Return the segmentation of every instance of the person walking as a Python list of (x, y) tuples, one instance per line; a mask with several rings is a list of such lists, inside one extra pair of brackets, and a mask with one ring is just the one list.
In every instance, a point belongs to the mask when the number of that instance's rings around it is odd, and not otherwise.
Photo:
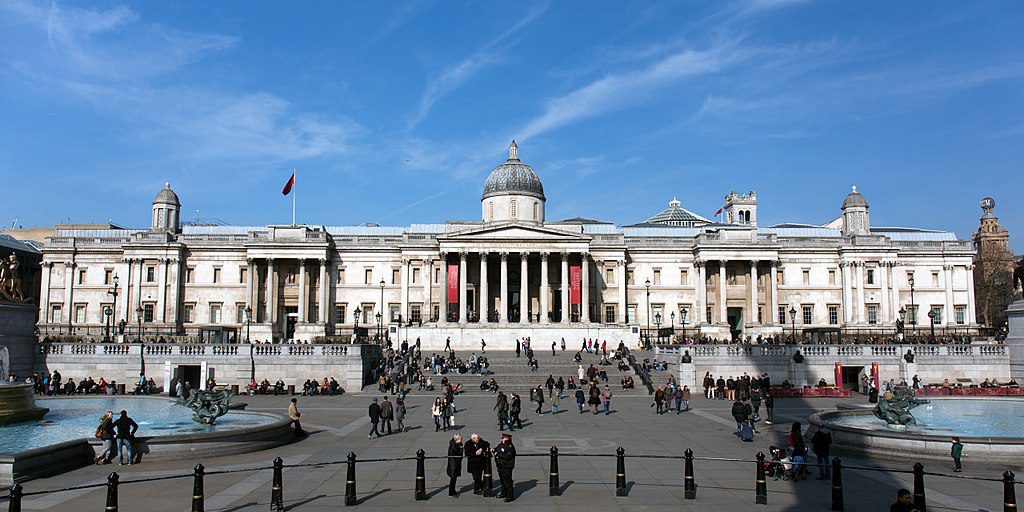
[(684, 408), (683, 411), (687, 413), (690, 409), (691, 392), (688, 386), (684, 385), (682, 389), (682, 399)]
[(561, 340), (560, 346), (561, 350), (562, 351), (564, 352), (566, 348), (566, 344), (564, 336)]
[(394, 416), (398, 432), (404, 432), (405, 430), (404, 421), (407, 411), (405, 403), (403, 397), (397, 397), (395, 403)]
[(431, 408), (431, 412), (435, 425), (435, 432), (439, 432), (441, 428), (442, 404), (440, 398), (436, 398)]
[(741, 435), (743, 428), (747, 421), (748, 417), (748, 409), (749, 407), (739, 400), (735, 400), (731, 409), (731, 414), (735, 420), (737, 429), (735, 434)]
[(582, 387), (578, 387), (575, 392), (575, 397), (579, 414), (583, 414), (586, 397)]
[(561, 396), (560, 394), (551, 397), (551, 407), (552, 415), (558, 415), (558, 409)]
[(601, 393), (601, 400), (603, 407), (605, 416), (610, 414), (610, 405), (613, 394), (609, 386), (605, 385), (603, 390)]
[(490, 443), (482, 439), (477, 433), (473, 433), (469, 441), (465, 442), (464, 451), (467, 461), (467, 469), (471, 474), (473, 479), (474, 485), (473, 493), (478, 495), (482, 493), (483, 487), (482, 474), (486, 465), (486, 461), (490, 454)]
[(955, 467), (954, 472), (958, 473), (962, 472), (962, 468), (961, 459), (964, 445), (960, 441), (960, 437), (953, 437), (951, 447), (951, 456), (954, 462)]
[(818, 480), (831, 479), (830, 448), (832, 441), (832, 437), (831, 433), (819, 428), (811, 439), (812, 448), (816, 456), (819, 472)]
[(523, 429), (522, 421), (520, 417), (522, 409), (521, 397), (517, 393), (512, 393), (512, 397), (509, 403), (509, 427), (511, 431), (515, 428)]
[(654, 402), (651, 406), (656, 406), (656, 414), (660, 415), (663, 413), (665, 398), (666, 400), (665, 392), (660, 385), (656, 390), (654, 394)]
[(534, 389), (534, 399), (537, 403), (536, 414), (541, 415), (543, 414), (542, 408), (544, 403), (544, 396), (543, 389), (539, 386)]
[(511, 428), (509, 424), (509, 418), (508, 414), (509, 410), (509, 404), (506, 396), (503, 391), (498, 393), (496, 404), (493, 409), (497, 411), (497, 415), (499, 430), (504, 431), (507, 425)]
[(494, 449), (495, 463), (499, 476), (501, 486), (501, 490), (497, 497), (504, 498), (505, 503), (514, 501), (514, 484), (512, 474), (515, 464), (516, 451), (510, 434), (503, 434), (502, 439), (498, 446)]
[(449, 486), (448, 495), (451, 497), (457, 497), (456, 485), (457, 479), (462, 473), (463, 441), (461, 435), (455, 434), (450, 441), (448, 449), (448, 461), (446, 473), (449, 477)]
[(288, 415), (291, 420), (296, 436), (306, 436), (306, 432), (302, 429), (300, 419), (301, 413), (298, 411), (296, 398), (291, 398), (288, 410)]
[(682, 388), (676, 387), (672, 394), (672, 398), (675, 403), (675, 408), (678, 415), (682, 412), (682, 394), (683, 396)]
[(486, 352), (485, 351), (486, 343), (484, 339), (481, 339), (481, 352), (482, 354)]
[(379, 438), (381, 434), (378, 429), (378, 425), (381, 419), (382, 412), (382, 408), (378, 402), (378, 398), (373, 398), (368, 410), (368, 415), (372, 425), (371, 430), (368, 435), (368, 438), (372, 439), (375, 434)]
[(386, 427), (388, 435), (392, 434), (391, 423), (394, 416), (394, 409), (393, 404), (389, 401), (387, 396), (385, 396), (381, 405), (381, 418), (382, 422), (381, 429), (381, 435)]
[(551, 348), (551, 352), (553, 357), (557, 356), (556, 355), (556, 342), (554, 341), (552, 341)]
[(765, 425), (772, 425), (774, 420), (773, 412), (774, 410), (774, 400), (773, 393), (769, 390), (765, 392), (763, 403), (766, 409), (766, 414)]
[(114, 438), (113, 415), (112, 411), (106, 411), (104, 415), (100, 418), (99, 424), (95, 433), (95, 437), (101, 440), (103, 444), (103, 449), (94, 459), (95, 464), (109, 464), (113, 457), (114, 447)]
[(516, 358), (519, 358), (521, 354), (521, 344), (519, 340), (520, 339), (516, 339), (516, 346), (515, 350)]
[(113, 427), (116, 432), (117, 446), (119, 465), (125, 465), (122, 449), (126, 449), (128, 456), (128, 465), (132, 465), (134, 461), (134, 455), (132, 439), (140, 426), (129, 416), (126, 411), (122, 410), (118, 419), (113, 422)]

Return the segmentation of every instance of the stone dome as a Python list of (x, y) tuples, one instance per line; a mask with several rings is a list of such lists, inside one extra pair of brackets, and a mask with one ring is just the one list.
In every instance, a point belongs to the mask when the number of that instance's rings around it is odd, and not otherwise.
[(864, 196), (858, 192), (856, 187), (854, 186), (851, 191), (844, 200), (842, 207), (844, 209), (851, 207), (859, 207), (868, 208), (868, 204)]
[(174, 191), (170, 187), (169, 182), (165, 182), (165, 188), (160, 191), (156, 196), (152, 204), (166, 204), (180, 206), (180, 202), (178, 197)]
[(503, 195), (520, 195), (536, 197), (542, 200), (545, 199), (542, 182), (530, 166), (520, 161), (517, 154), (517, 143), (513, 140), (510, 146), (510, 156), (506, 162), (496, 167), (490, 174), (485, 183), (482, 199)]

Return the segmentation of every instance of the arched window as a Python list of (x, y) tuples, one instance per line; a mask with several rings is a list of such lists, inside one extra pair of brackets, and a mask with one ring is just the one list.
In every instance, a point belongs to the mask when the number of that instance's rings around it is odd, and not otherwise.
[(538, 222), (539, 218), (539, 205), (536, 201), (533, 204), (533, 220)]
[(510, 205), (510, 217), (514, 219), (517, 218), (517, 201), (515, 200), (511, 200)]
[(494, 217), (494, 206), (493, 201), (489, 201), (491, 202), (488, 202), (488, 219), (489, 221), (493, 221)]
[(751, 220), (750, 211), (746, 211), (745, 214), (745, 222), (749, 225)]

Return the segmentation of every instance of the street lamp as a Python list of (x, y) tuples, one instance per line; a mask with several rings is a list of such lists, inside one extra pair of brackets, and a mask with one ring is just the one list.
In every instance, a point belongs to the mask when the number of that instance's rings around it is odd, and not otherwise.
[[(111, 289), (107, 291), (107, 294), (113, 296), (113, 303), (110, 309), (112, 311), (108, 315), (116, 314), (117, 304), (118, 287), (119, 279), (117, 275), (115, 274), (112, 279), (113, 285)], [(110, 321), (111, 327), (116, 323), (116, 318), (113, 316), (111, 316)], [(108, 335), (108, 339), (104, 341), (109, 341), (109, 332)]]
[(899, 311), (900, 316), (899, 321), (897, 328), (897, 334), (902, 334), (906, 319), (906, 310), (903, 306)]
[(353, 314), (354, 326), (353, 335), (354, 341), (358, 341), (357, 336), (358, 338), (358, 333), (359, 319), (361, 315), (361, 311), (357, 308), (353, 310)]
[(795, 307), (791, 306), (789, 312), (791, 319), (791, 330), (792, 332), (791, 337), (791, 341), (795, 343), (795, 318), (796, 312)]
[(911, 297), (910, 309), (908, 310), (913, 314), (910, 318), (910, 322), (913, 327), (914, 331), (914, 335), (916, 335), (917, 315), (917, 308), (914, 299), (914, 289), (915, 281), (912, 275), (908, 277), (908, 283), (910, 287)]
[(930, 320), (930, 331), (931, 342), (934, 343), (935, 341), (935, 322), (936, 314), (934, 309), (930, 309), (927, 315)]
[(687, 339), (687, 332), (688, 308), (684, 308), (681, 313), (682, 317), (681, 319), (683, 327), (683, 336), (685, 342)]
[(662, 318), (660, 313), (656, 313), (655, 316), (655, 323), (656, 327), (657, 335), (656, 339), (659, 344), (661, 343), (661, 336), (660, 327)]
[(670, 323), (671, 331), (672, 335), (671, 333), (670, 344), (673, 340), (674, 342), (674, 327), (675, 315), (675, 311), (671, 311), (673, 312), (670, 312), (671, 325)]
[(649, 278), (645, 281), (647, 304), (647, 309), (648, 309), (646, 317), (647, 330), (647, 336), (645, 346), (645, 348), (649, 348), (650, 326), (651, 307), (650, 304), (650, 289), (651, 283)]
[(105, 326), (104, 342), (108, 344), (111, 340), (110, 336), (111, 324), (111, 320), (112, 308), (108, 306), (109, 307), (104, 308)]
[(246, 321), (246, 341), (250, 347), (250, 378), (251, 382), (255, 382), (255, 371), (254, 350), (254, 346), (251, 342), (250, 337), (252, 310), (251, 306), (247, 305), (245, 309)]
[(381, 304), (380, 309), (382, 311), (377, 313), (378, 325), (378, 336), (381, 341), (383, 341), (383, 324), (382, 322), (383, 316), (381, 312), (383, 311), (385, 306), (384, 303), (384, 295), (385, 281), (382, 279), (380, 282), (381, 297), (380, 304)]
[(136, 310), (138, 322), (138, 339), (140, 354), (140, 379), (145, 379), (145, 373), (144, 346), (142, 338), (142, 331), (143, 309), (140, 305)]

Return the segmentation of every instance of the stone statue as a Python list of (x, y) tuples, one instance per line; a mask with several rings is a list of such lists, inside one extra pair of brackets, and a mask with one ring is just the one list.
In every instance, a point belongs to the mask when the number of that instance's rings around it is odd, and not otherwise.
[(9, 360), (9, 352), (7, 347), (0, 346), (0, 385), (2, 385), (8, 381), (10, 367)]
[(685, 350), (683, 355), (681, 357), (681, 363), (686, 364), (690, 363), (692, 362), (692, 358), (688, 350)]
[(909, 410), (921, 405), (929, 403), (929, 401), (916, 398), (912, 389), (907, 386), (895, 386), (891, 392), (886, 392), (879, 400), (873, 411), (875, 416), (885, 421), (892, 428), (906, 427), (908, 425), (916, 425), (916, 420)]
[(1014, 290), (1021, 289), (1021, 298), (1024, 299), (1024, 255), (1021, 259), (1017, 264), (1014, 270), (1013, 275), (1013, 282)]
[(11, 302), (23, 303), (30, 301), (23, 295), (21, 279), (18, 276), (18, 269), (20, 264), (16, 255), (12, 254), (5, 260), (0, 259), (0, 300)]
[(914, 363), (915, 359), (915, 355), (912, 350), (908, 349), (906, 353), (903, 357), (906, 362), (909, 363)]
[(222, 416), (227, 413), (230, 397), (230, 391), (225, 390), (211, 391), (201, 391), (192, 389), (189, 396), (183, 403), (194, 411), (192, 418), (197, 423), (208, 425), (212, 425), (218, 417)]

